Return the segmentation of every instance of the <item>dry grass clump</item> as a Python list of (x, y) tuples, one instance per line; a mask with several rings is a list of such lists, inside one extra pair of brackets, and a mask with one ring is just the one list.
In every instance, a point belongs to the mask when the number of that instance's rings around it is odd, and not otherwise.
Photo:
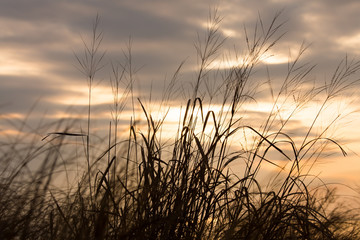
[[(135, 98), (133, 94), (133, 71), (130, 47), (126, 56), (127, 63), (113, 67), (111, 82), (114, 95), (114, 104), (112, 108), (112, 126), (110, 130), (108, 147), (97, 157), (91, 156), (91, 94), (94, 78), (104, 56), (99, 49), (102, 38), (97, 29), (98, 17), (95, 23), (92, 41), (85, 45), (85, 56), (76, 56), (89, 85), (88, 127), (86, 133), (74, 133), (67, 131), (56, 131), (50, 134), (51, 138), (40, 149), (29, 147), (27, 156), (10, 151), (2, 154), (1, 162), (20, 160), (21, 167), (2, 170), (0, 206), (0, 239), (216, 239), (358, 239), (360, 228), (349, 220), (350, 213), (343, 209), (328, 206), (336, 200), (331, 190), (311, 184), (315, 178), (310, 175), (311, 167), (330, 144), (338, 148), (340, 152), (345, 153), (341, 146), (326, 135), (336, 118), (320, 132), (315, 129), (318, 119), (332, 99), (359, 82), (353, 77), (360, 67), (360, 62), (344, 59), (335, 71), (330, 81), (322, 86), (309, 88), (305, 80), (314, 66), (300, 63), (300, 57), (307, 47), (302, 46), (297, 57), (290, 62), (282, 84), (278, 91), (270, 87), (273, 98), (273, 107), (260, 126), (247, 124), (244, 104), (255, 97), (252, 86), (253, 71), (260, 63), (261, 59), (282, 37), (278, 30), (282, 27), (277, 14), (267, 27), (260, 18), (251, 38), (246, 32), (246, 54), (240, 64), (215, 75), (210, 67), (224, 42), (218, 31), (221, 20), (215, 12), (211, 17), (204, 42), (200, 38), (196, 46), (199, 62), (199, 69), (190, 98), (172, 140), (162, 141), (161, 135), (166, 116), (156, 120), (143, 104), (143, 100)], [(54, 172), (59, 168), (64, 138), (79, 137), (84, 139), (86, 169), (80, 181), (66, 192), (58, 192), (50, 187)], [(292, 138), (286, 130), (292, 118), (316, 97), (323, 101), (311, 124), (300, 141)], [(136, 104), (141, 107), (145, 121), (143, 127), (135, 117), (131, 120), (128, 138), (119, 138), (117, 131), (121, 112), (125, 105), (123, 96), (130, 98), (133, 110)], [(277, 169), (278, 174), (268, 182), (268, 186), (263, 186), (259, 179), (264, 165)], [(168, 102), (181, 68), (181, 64), (164, 94), (164, 102)], [(25, 175), (27, 162), (35, 160), (42, 162), (37, 172)], [(208, 82), (212, 75), (217, 76), (215, 89), (210, 89)], [(281, 108), (291, 103), (291, 114), (282, 115)], [(241, 174), (235, 174), (231, 169), (235, 163), (242, 167)], [(215, 100), (222, 106), (220, 111), (211, 110)], [(244, 144), (242, 148), (232, 147), (235, 140)], [(253, 137), (247, 139), (249, 132)]]

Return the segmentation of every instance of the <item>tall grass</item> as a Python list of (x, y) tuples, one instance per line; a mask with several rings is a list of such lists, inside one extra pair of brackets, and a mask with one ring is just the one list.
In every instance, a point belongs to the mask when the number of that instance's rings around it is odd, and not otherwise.
[[(238, 65), (225, 70), (214, 71), (211, 67), (219, 55), (225, 40), (219, 32), (221, 19), (215, 10), (210, 16), (208, 28), (204, 40), (199, 34), (196, 46), (199, 68), (191, 95), (187, 101), (176, 132), (171, 140), (162, 141), (162, 132), (167, 117), (155, 118), (145, 106), (143, 99), (136, 98), (133, 87), (134, 77), (130, 45), (125, 55), (126, 63), (112, 66), (111, 84), (114, 100), (109, 128), (108, 145), (98, 157), (91, 156), (91, 92), (96, 73), (100, 68), (104, 55), (99, 49), (103, 34), (98, 32), (99, 17), (96, 18), (90, 43), (84, 42), (85, 50), (83, 55), (75, 55), (88, 82), (89, 94), (87, 129), (85, 133), (75, 133), (65, 129), (52, 131), (38, 149), (31, 145), (24, 150), (18, 151), (12, 146), (0, 157), (3, 164), (19, 159), (21, 164), (12, 170), (2, 166), (1, 184), (0, 239), (267, 239), (359, 239), (359, 227), (350, 220), (357, 214), (331, 205), (336, 200), (331, 189), (313, 184), (317, 178), (311, 175), (312, 167), (330, 145), (337, 147), (341, 153), (346, 154), (340, 144), (328, 136), (329, 129), (340, 117), (335, 117), (320, 132), (315, 128), (323, 111), (333, 99), (359, 83), (356, 74), (360, 67), (360, 62), (345, 58), (336, 68), (330, 81), (321, 86), (309, 87), (306, 79), (315, 66), (301, 63), (300, 58), (307, 47), (302, 45), (297, 56), (289, 62), (282, 84), (278, 90), (274, 88), (270, 77), (264, 81), (268, 86), (273, 99), (273, 106), (261, 125), (253, 124), (247, 118), (246, 102), (255, 100), (254, 71), (261, 63), (261, 59), (282, 38), (279, 14), (267, 25), (259, 18), (252, 35), (245, 29), (245, 41), (246, 51)], [(65, 192), (57, 192), (50, 184), (61, 162), (64, 140), (73, 137), (84, 137), (86, 167), (82, 178)], [(300, 141), (293, 138), (286, 130), (292, 119), (315, 99), (323, 98), (317, 113)], [(120, 138), (118, 131), (119, 120), (126, 103), (125, 98), (130, 98), (133, 112), (137, 104), (141, 110), (145, 121), (132, 117), (126, 138)], [(182, 67), (182, 63), (175, 73), (164, 93), (161, 107), (167, 112), (167, 104), (176, 86), (177, 77)], [(263, 168), (269, 166), (276, 169), (273, 177), (264, 185), (260, 181)], [(27, 172), (26, 165), (35, 159), (42, 163), (36, 172)], [(291, 105), (289, 113), (284, 116), (282, 109)], [(215, 103), (220, 103), (220, 110), (213, 110)], [(237, 174), (234, 170), (235, 166), (242, 169)], [(213, 77), (215, 81), (212, 86), (209, 80)]]

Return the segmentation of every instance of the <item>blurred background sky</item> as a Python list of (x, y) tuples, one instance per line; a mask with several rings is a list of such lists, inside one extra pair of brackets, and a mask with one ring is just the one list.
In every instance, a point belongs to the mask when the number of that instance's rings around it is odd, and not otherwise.
[[(174, 1), (157, 0), (153, 1), (143, 0), (70, 1), (22, 0), (0, 0), (0, 135), (16, 133), (7, 120), (24, 119), (31, 112), (27, 120), (30, 127), (36, 128), (39, 123), (49, 121), (68, 116), (86, 116), (87, 92), (86, 80), (76, 68), (77, 64), (74, 53), (81, 54), (83, 47), (82, 38), (86, 41), (91, 34), (92, 24), (97, 14), (101, 17), (99, 28), (104, 35), (101, 49), (107, 52), (104, 61), (105, 67), (97, 76), (93, 101), (94, 115), (99, 121), (96, 126), (100, 129), (101, 119), (109, 119), (109, 105), (112, 101), (111, 90), (109, 82), (111, 63), (124, 62), (123, 52), (127, 49), (130, 37), (132, 48), (132, 59), (136, 73), (136, 86), (139, 96), (149, 96), (150, 91), (154, 99), (160, 98), (165, 80), (170, 78), (181, 62), (185, 62), (178, 79), (178, 86), (189, 86), (195, 74), (197, 60), (194, 45), (198, 33), (202, 36), (205, 31), (210, 9), (217, 7), (220, 15), (224, 18), (221, 23), (221, 35), (228, 38), (222, 51), (226, 53), (232, 50), (235, 45), (240, 52), (244, 46), (244, 26), (251, 31), (260, 15), (265, 24), (269, 24), (277, 12), (282, 11), (278, 22), (286, 22), (278, 34), (287, 33), (270, 52), (274, 56), (267, 58), (262, 62), (268, 64), (271, 77), (275, 83), (285, 74), (289, 55), (294, 56), (303, 42), (310, 45), (303, 57), (303, 61), (316, 64), (314, 71), (307, 77), (311, 80), (322, 82), (330, 78), (340, 60), (348, 55), (349, 59), (359, 58), (360, 46), (360, 2), (356, 0), (304, 0), (300, 1), (286, 0), (275, 0), (263, 1), (259, 0), (197, 1), (190, 0)], [(341, 153), (322, 162), (315, 171), (330, 182), (340, 182), (356, 186), (360, 179), (360, 159), (356, 153), (360, 153), (360, 118), (358, 112), (359, 105), (359, 89), (353, 89), (340, 99), (342, 103), (329, 110), (336, 115), (341, 107), (346, 113), (354, 112), (337, 126), (339, 130), (335, 136), (345, 147), (349, 154), (347, 158), (341, 158)], [(267, 101), (267, 96), (260, 91), (256, 97), (257, 101), (252, 110), (254, 121), (261, 121)], [(180, 91), (172, 97), (173, 102), (180, 101), (184, 106), (186, 97)], [(301, 120), (293, 129), (300, 132)], [(45, 136), (47, 132), (39, 130), (39, 134)], [(311, 107), (308, 114), (313, 114)]]

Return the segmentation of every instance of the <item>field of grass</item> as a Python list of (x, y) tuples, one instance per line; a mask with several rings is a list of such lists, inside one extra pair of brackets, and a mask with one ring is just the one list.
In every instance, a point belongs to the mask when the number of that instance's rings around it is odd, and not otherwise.
[[(72, 132), (71, 124), (59, 121), (50, 127), (51, 131), (43, 133), (43, 141), (36, 139), (24, 146), (19, 136), (4, 142), (1, 149), (0, 214), (0, 239), (264, 239), (360, 239), (360, 229), (355, 220), (358, 214), (356, 210), (337, 205), (334, 191), (325, 184), (314, 184), (322, 181), (311, 173), (312, 166), (331, 149), (336, 148), (342, 155), (346, 153), (337, 141), (329, 137), (331, 128), (338, 120), (337, 116), (319, 131), (316, 127), (321, 116), (329, 104), (348, 90), (358, 84), (356, 74), (360, 68), (360, 62), (344, 58), (334, 70), (332, 77), (322, 85), (310, 85), (306, 78), (315, 66), (301, 62), (301, 57), (307, 46), (301, 46), (298, 55), (289, 62), (287, 71), (279, 88), (272, 87), (270, 78), (263, 81), (272, 97), (272, 109), (264, 117), (263, 124), (251, 123), (244, 105), (255, 100), (256, 92), (252, 78), (263, 57), (283, 37), (281, 33), (283, 24), (278, 22), (278, 14), (269, 23), (259, 20), (252, 34), (246, 32), (245, 45), (246, 53), (241, 55), (242, 61), (236, 66), (223, 70), (210, 68), (217, 57), (225, 40), (219, 32), (221, 19), (214, 10), (209, 19), (209, 25), (204, 37), (199, 36), (196, 48), (199, 66), (189, 97), (182, 103), (183, 110), (177, 128), (169, 140), (162, 137), (166, 116), (155, 118), (145, 106), (144, 101), (134, 94), (134, 73), (130, 44), (124, 55), (124, 64), (113, 65), (110, 83), (113, 90), (114, 103), (111, 108), (111, 116), (108, 136), (99, 144), (92, 133), (92, 91), (97, 72), (102, 68), (105, 55), (101, 50), (102, 35), (98, 28), (99, 18), (94, 21), (93, 36), (89, 42), (84, 41), (84, 53), (76, 54), (79, 70), (85, 75), (89, 92), (87, 128), (83, 131)], [(321, 104), (303, 135), (294, 137), (288, 132), (288, 126), (296, 114), (302, 114), (315, 98)], [(54, 187), (54, 182), (58, 174), (67, 175), (67, 169), (74, 169), (81, 162), (79, 181), (63, 183), (67, 188)], [(141, 110), (143, 120), (137, 119), (135, 112), (125, 133), (119, 133), (121, 114), (125, 108)], [(176, 87), (177, 78), (182, 69), (181, 63), (164, 92), (161, 107), (166, 110)], [(75, 138), (82, 138), (82, 155), (68, 150), (66, 140)], [(264, 186), (261, 171), (269, 166), (274, 174)], [(95, 154), (92, 148), (101, 148), (103, 153)], [(281, 110), (290, 106), (285, 116)], [(29, 167), (35, 161), (37, 167)], [(234, 171), (235, 166), (242, 169)], [(214, 84), (210, 88), (210, 79)]]

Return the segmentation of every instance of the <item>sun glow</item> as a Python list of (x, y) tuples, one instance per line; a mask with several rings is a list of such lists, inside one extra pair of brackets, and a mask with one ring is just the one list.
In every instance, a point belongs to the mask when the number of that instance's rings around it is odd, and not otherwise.
[(4, 130), (0, 129), (0, 135), (7, 136), (15, 136), (20, 134), (22, 132), (12, 129), (8, 129)]
[(13, 59), (5, 58), (7, 57), (2, 57), (0, 60), (0, 75), (20, 76), (27, 75), (35, 75), (40, 73), (41, 72), (40, 65), (41, 64), (18, 61)]
[(351, 51), (359, 53), (359, 51), (358, 47), (360, 43), (360, 33), (358, 33), (351, 36), (341, 37), (336, 40), (336, 41), (340, 47), (346, 50), (349, 50), (350, 47)]
[[(238, 57), (240, 58), (235, 59), (215, 60), (210, 63), (206, 68), (209, 69), (230, 69), (236, 67), (240, 67), (246, 64), (245, 56), (244, 58)], [(260, 58), (260, 62), (267, 64), (273, 65), (274, 64), (281, 64), (288, 63), (289, 61), (289, 57), (283, 54), (276, 54), (272, 55), (271, 53)]]
[[(81, 105), (85, 106), (89, 104), (89, 89), (82, 86), (81, 87), (77, 86), (73, 85), (75, 86), (68, 86), (63, 90), (70, 91), (69, 95), (62, 96), (64, 97), (54, 99), (50, 99), (50, 101), (58, 103), (65, 105)], [(114, 100), (114, 97), (111, 88), (107, 87), (106, 87), (96, 86), (98, 87), (94, 87), (91, 91), (91, 105), (108, 104), (112, 104)]]
[(17, 50), (17, 52), (10, 50), (4, 50), (0, 57), (0, 75), (20, 76), (29, 75), (38, 75), (43, 73), (49, 67), (49, 63), (43, 62), (37, 62), (33, 59), (27, 59), (26, 55), (30, 53), (22, 50)]
[(231, 60), (215, 60), (210, 63), (207, 67), (209, 69), (230, 69), (235, 67), (240, 66), (244, 64), (244, 61), (241, 59), (233, 59)]
[(237, 32), (236, 31), (231, 29), (227, 29), (223, 28), (222, 31), (225, 36), (229, 37), (233, 37), (237, 36)]
[(0, 119), (23, 119), (25, 118), (25, 114), (17, 113), (8, 113), (6, 114), (0, 114)]
[(262, 57), (261, 60), (263, 63), (270, 64), (281, 64), (288, 63), (289, 59), (289, 57), (285, 55), (281, 54), (277, 54), (275, 55), (271, 55)]

